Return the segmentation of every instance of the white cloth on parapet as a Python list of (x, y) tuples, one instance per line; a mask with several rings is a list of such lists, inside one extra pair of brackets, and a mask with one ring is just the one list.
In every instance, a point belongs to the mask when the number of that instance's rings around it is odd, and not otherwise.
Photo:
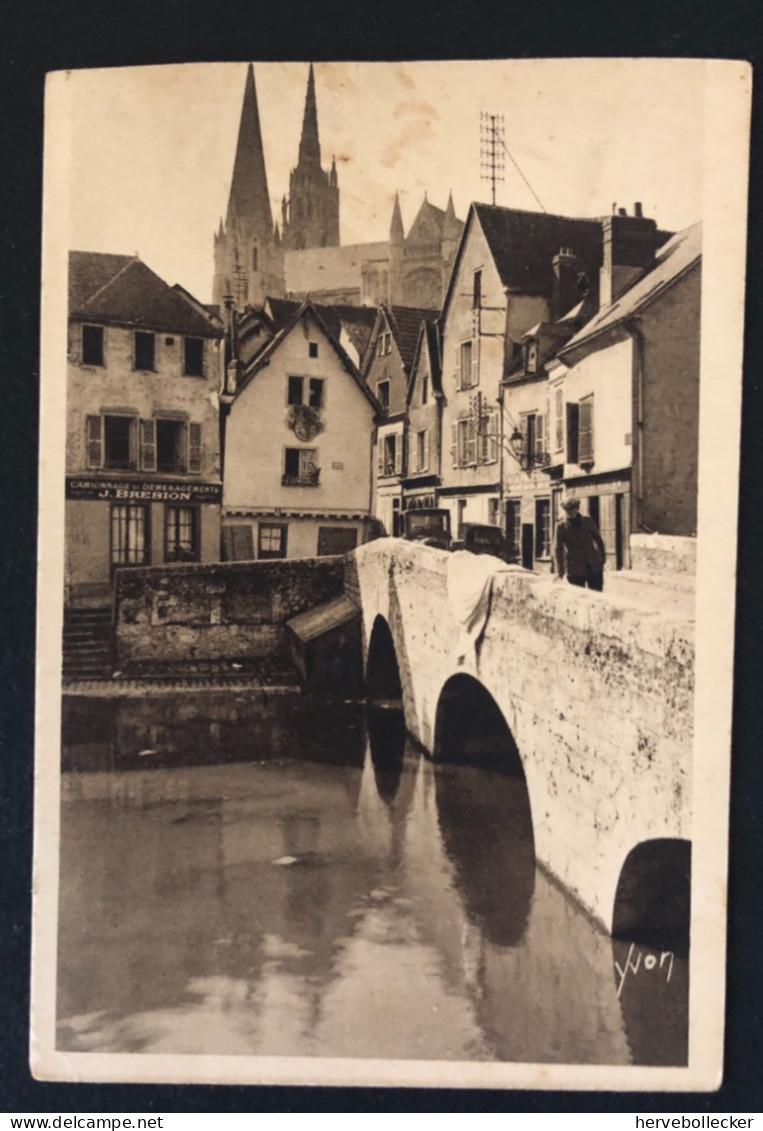
[(447, 592), (450, 610), (460, 629), (456, 651), (456, 664), (476, 667), (476, 644), (484, 628), (489, 614), (493, 575), (504, 567), (502, 562), (491, 555), (477, 555), (465, 550), (458, 550), (449, 557), (447, 567)]

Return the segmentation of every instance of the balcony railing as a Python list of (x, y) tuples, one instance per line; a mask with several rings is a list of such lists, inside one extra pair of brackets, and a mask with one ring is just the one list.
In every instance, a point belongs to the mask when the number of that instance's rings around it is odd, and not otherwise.
[(319, 485), (320, 469), (315, 469), (312, 471), (294, 475), (284, 474), (281, 481), (282, 486), (291, 487), (315, 487)]

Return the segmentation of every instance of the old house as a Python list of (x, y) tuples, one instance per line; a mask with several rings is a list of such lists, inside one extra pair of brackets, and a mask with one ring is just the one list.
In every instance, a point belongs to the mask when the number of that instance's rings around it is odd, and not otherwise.
[[(515, 456), (511, 441), (523, 418), (527, 423), (526, 443), (536, 449), (541, 441), (538, 431), (545, 413), (545, 395), (539, 388), (519, 394), (504, 389), (503, 380), (521, 354), (527, 330), (551, 320), (556, 282), (553, 263), (561, 248), (574, 248), (580, 275), (596, 280), (601, 262), (601, 226), (597, 220), (583, 220), (473, 203), (459, 245), (441, 316), (442, 339), (443, 451), (438, 502), (450, 509), (454, 532), (465, 522), (514, 523), (514, 514), (501, 510), (504, 469)], [(548, 499), (548, 486), (544, 481), (541, 493)], [(535, 418), (532, 432), (530, 418)]]
[(222, 375), (222, 323), (182, 288), (169, 286), (137, 257), (74, 251), (69, 256), (69, 332), (68, 341), (65, 580), (67, 605), (110, 603), (114, 571), (122, 567), (182, 562), (219, 560), (219, 544), (221, 488), (218, 433), (218, 396)]
[(549, 398), (552, 411), (548, 471), (555, 499), (564, 491), (575, 493), (598, 523), (607, 547), (610, 569), (629, 566), (629, 533), (642, 531), (690, 537), (696, 533), (697, 494), (701, 272), (701, 224), (695, 224), (666, 241), (643, 217), (617, 214), (604, 220), (605, 236), (600, 309), (560, 350), (549, 370)]
[(373, 511), (387, 533), (396, 535), (400, 533), (405, 466), (406, 416), (409, 381), (422, 321), (436, 319), (436, 310), (384, 305), (378, 309), (363, 369), (363, 377), (379, 404), (382, 412), (374, 443), (374, 462)]
[(223, 503), (223, 552), (227, 560), (309, 557), (346, 552), (365, 540), (370, 524), (371, 480), (371, 436), (378, 403), (319, 311), (308, 302), (297, 307), (240, 370), (236, 389), (227, 388), (228, 409), (225, 440), (225, 479)]
[(439, 329), (435, 318), (425, 318), (421, 323), (409, 379), (406, 404), (407, 418), (407, 436), (406, 440), (407, 458), (402, 485), (403, 491), (402, 510), (436, 506), (436, 491), (440, 481), (442, 406), (441, 371)]

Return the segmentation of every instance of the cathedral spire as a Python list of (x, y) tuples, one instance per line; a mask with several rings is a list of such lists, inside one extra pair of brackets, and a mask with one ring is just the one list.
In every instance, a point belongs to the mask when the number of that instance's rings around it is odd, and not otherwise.
[(402, 244), (404, 240), (404, 230), (399, 199), (399, 194), (396, 192), (392, 218), (390, 228), (390, 242), (398, 244)]
[(268, 189), (253, 67), (251, 62), (248, 66), (228, 208), (227, 219), (228, 224), (235, 217), (252, 221), (256, 229), (270, 233), (273, 225)]
[(313, 63), (310, 63), (303, 121), (302, 133), (299, 148), (298, 165), (313, 163), (320, 165), (321, 156), (318, 129), (317, 111)]

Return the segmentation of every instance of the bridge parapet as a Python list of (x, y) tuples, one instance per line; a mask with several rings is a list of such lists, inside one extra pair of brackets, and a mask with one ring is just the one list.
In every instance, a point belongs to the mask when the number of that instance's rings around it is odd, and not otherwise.
[(628, 852), (644, 841), (690, 838), (691, 774), (693, 719), (694, 623), (686, 602), (634, 599), (625, 592), (596, 594), (509, 566), (494, 573), (489, 615), (476, 654), (459, 659), (461, 627), (449, 603), (447, 571), (455, 555), (395, 539), (381, 539), (356, 550), (351, 572), (362, 607), (365, 655), (378, 616), (388, 624), (399, 666), (407, 728), (428, 750), (433, 751), (437, 709), (444, 686), (453, 675), (466, 673), (478, 681), (497, 703), (520, 751), (529, 793), (537, 858), (610, 930), (618, 878)]

